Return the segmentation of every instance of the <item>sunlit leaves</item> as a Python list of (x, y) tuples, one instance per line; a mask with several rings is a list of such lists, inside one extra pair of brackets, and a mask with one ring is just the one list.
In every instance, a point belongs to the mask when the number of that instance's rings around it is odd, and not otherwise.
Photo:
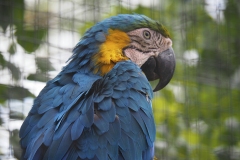
[(9, 140), (13, 148), (12, 148), (14, 152), (13, 153), (15, 158), (20, 159), (21, 159), (22, 150), (21, 149), (19, 142), (20, 140), (19, 135), (19, 131), (20, 130), (16, 129), (12, 131), (11, 132), (11, 137), (10, 135)]
[(14, 3), (11, 3), (11, 0), (10, 2), (12, 9), (13, 24), (16, 25), (16, 26), (18, 29), (23, 28), (24, 24), (24, 19), (25, 5), (24, 0), (14, 0)]
[(0, 5), (0, 25), (3, 29), (4, 33), (6, 30), (6, 29), (10, 23), (12, 23), (11, 19), (8, 19), (8, 17), (10, 17), (12, 10), (12, 8), (10, 6), (10, 1), (8, 0), (2, 0), (1, 3), (4, 3)]
[(50, 78), (48, 74), (48, 73), (41, 72), (37, 71), (39, 72), (33, 73), (28, 75), (27, 79), (30, 80), (36, 81), (45, 82), (49, 80), (50, 80)]
[(52, 65), (49, 59), (49, 57), (36, 57), (35, 60), (36, 60), (36, 64), (38, 68), (39, 69), (43, 72), (51, 71), (55, 70)]
[(47, 30), (45, 29), (26, 30), (21, 30), (21, 29), (16, 31), (15, 36), (17, 37), (17, 41), (28, 53), (32, 53), (33, 52), (42, 44), (42, 40), (46, 34)]
[(6, 102), (4, 101), (8, 99), (13, 99), (22, 100), (27, 97), (34, 97), (34, 95), (27, 89), (19, 86), (15, 86), (7, 85), (0, 84), (0, 103)]
[(36, 57), (35, 60), (37, 69), (36, 73), (32, 73), (28, 75), (27, 79), (30, 80), (38, 81), (42, 82), (46, 82), (46, 81), (50, 80), (50, 75), (49, 77), (48, 71), (53, 71), (55, 70), (53, 66), (52, 65), (52, 64), (49, 59), (49, 57)]
[(14, 24), (16, 27), (21, 28), (22, 28), (23, 24), (24, 14), (24, 0), (16, 0), (12, 1), (6, 0), (1, 0), (0, 5), (0, 25), (3, 29), (4, 33), (5, 32), (7, 27), (10, 25)]
[(6, 62), (3, 55), (2, 55), (0, 51), (0, 67), (1, 69), (4, 68), (4, 67), (6, 63)]
[(17, 81), (18, 80), (19, 80), (21, 76), (21, 72), (19, 68), (20, 67), (18, 67), (13, 63), (10, 62), (6, 60), (5, 59), (4, 57), (1, 53), (0, 51), (0, 69), (4, 69), (6, 68), (11, 72), (12, 76), (13, 79)]
[(18, 80), (20, 79), (21, 73), (20, 69), (16, 66), (14, 66), (16, 65), (10, 62), (7, 62), (6, 67), (7, 65), (7, 68), (11, 71), (13, 79)]
[(12, 55), (14, 55), (16, 52), (16, 45), (17, 44), (13, 43), (9, 46), (8, 52)]

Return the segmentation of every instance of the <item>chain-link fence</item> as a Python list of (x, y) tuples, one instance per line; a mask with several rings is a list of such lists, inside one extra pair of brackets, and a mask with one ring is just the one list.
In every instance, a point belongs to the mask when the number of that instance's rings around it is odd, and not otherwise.
[(164, 24), (170, 32), (177, 61), (176, 72), (170, 84), (164, 89), (156, 94), (152, 104), (157, 128), (156, 147), (156, 157), (161, 160), (240, 160), (240, 46), (240, 0), (151, 0), (147, 1), (141, 0), (34, 0), (0, 0), (0, 159), (20, 159), (21, 150), (19, 144), (18, 132), (23, 120), (27, 115), (35, 97), (45, 85), (46, 81), (56, 76), (71, 55), (71, 51), (86, 30), (97, 22), (105, 18), (122, 13), (143, 14)]

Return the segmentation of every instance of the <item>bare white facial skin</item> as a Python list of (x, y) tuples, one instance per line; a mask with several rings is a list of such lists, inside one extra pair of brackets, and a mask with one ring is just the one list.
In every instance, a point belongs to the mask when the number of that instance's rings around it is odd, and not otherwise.
[(147, 61), (149, 57), (154, 56), (158, 57), (157, 56), (172, 46), (172, 42), (170, 38), (166, 38), (159, 33), (155, 31), (151, 30), (147, 28), (140, 28), (142, 29), (137, 29), (133, 31), (131, 31), (127, 33), (131, 40), (131, 42), (129, 46), (123, 51), (125, 55), (129, 58), (140, 67)]

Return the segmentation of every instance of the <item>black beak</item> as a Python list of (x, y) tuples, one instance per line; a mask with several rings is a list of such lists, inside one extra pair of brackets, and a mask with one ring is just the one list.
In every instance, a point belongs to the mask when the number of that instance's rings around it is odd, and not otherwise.
[(145, 74), (148, 80), (151, 81), (158, 79), (160, 79), (159, 82), (153, 91), (155, 92), (156, 91), (160, 90), (166, 86), (170, 81), (173, 75), (175, 68), (175, 57), (174, 52), (172, 48), (169, 48), (158, 55), (158, 57), (151, 57), (143, 64), (141, 68), (142, 70)]

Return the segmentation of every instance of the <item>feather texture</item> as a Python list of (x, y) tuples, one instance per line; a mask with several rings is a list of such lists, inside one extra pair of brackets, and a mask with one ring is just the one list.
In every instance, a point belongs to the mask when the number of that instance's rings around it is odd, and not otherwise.
[(146, 27), (162, 32), (166, 37), (168, 34), (163, 26), (142, 15), (118, 15), (97, 24), (86, 32), (82, 39), (73, 50), (73, 54), (68, 63), (54, 79), (48, 82), (35, 100), (32, 108), (22, 126), (20, 132), (21, 144), (23, 151), (23, 159), (33, 160), (42, 159), (54, 160), (69, 159), (73, 160), (82, 159), (94, 160), (119, 159), (144, 160), (153, 158), (153, 146), (155, 138), (155, 129), (154, 120), (152, 114), (151, 101), (153, 94), (151, 87), (147, 79), (138, 66), (131, 61), (124, 58), (116, 62), (103, 75), (97, 67), (94, 59), (101, 49), (101, 45), (108, 41), (109, 29), (116, 29), (125, 32), (139, 28)]

